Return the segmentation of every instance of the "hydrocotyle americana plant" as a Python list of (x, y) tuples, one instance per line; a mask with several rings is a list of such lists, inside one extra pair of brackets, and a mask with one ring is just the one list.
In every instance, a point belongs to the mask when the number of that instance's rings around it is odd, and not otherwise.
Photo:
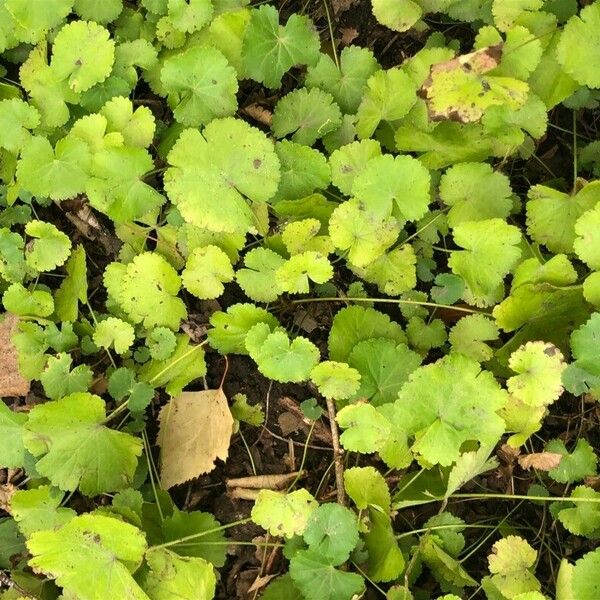
[[(597, 550), (585, 540), (600, 537), (597, 457), (587, 420), (600, 395), (600, 181), (594, 110), (599, 102), (600, 0), (580, 7), (573, 1), (373, 0), (371, 10), (394, 48), (394, 56), (342, 40), (314, 8), (256, 5), (240, 0), (45, 0), (0, 0), (0, 291), (2, 295), (0, 402), (0, 558), (2, 599), (199, 599), (228, 596), (229, 545), (281, 548), (268, 573), (257, 570), (254, 592), (265, 599), (350, 600), (369, 594), (389, 598), (467, 598), (479, 594), (491, 600), (594, 599), (600, 585)], [(310, 432), (302, 444), (305, 463), (323, 406), (327, 406), (336, 479), (300, 485), (300, 472), (287, 489), (262, 489), (240, 503), (240, 513), (267, 533), (251, 540), (224, 535), (241, 521), (222, 523), (202, 505), (190, 510), (191, 487), (180, 487), (227, 461), (231, 440), (243, 442), (270, 416), (253, 398), (227, 398), (222, 387), (198, 391), (222, 364), (221, 355), (243, 363), (253, 376), (301, 401)], [(518, 509), (540, 512), (569, 543), (540, 541)], [(567, 131), (559, 173), (546, 164), (549, 133)], [(513, 506), (499, 517), (481, 519), (463, 507), (466, 500)], [(524, 489), (515, 489), (514, 470), (536, 470)], [(578, 428), (556, 425), (581, 412)]]

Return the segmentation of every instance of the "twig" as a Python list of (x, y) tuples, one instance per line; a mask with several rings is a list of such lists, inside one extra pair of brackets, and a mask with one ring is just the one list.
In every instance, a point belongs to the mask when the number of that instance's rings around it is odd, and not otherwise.
[(344, 471), (342, 462), (343, 450), (340, 448), (338, 430), (335, 418), (336, 415), (334, 402), (330, 399), (326, 399), (328, 413), (332, 438), (337, 493), (338, 503), (343, 506), (346, 504), (346, 499), (344, 487)]

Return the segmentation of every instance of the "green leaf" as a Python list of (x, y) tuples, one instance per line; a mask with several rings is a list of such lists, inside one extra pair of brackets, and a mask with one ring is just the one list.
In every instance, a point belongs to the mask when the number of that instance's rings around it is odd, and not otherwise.
[(317, 502), (306, 489), (300, 489), (287, 494), (270, 490), (262, 489), (259, 493), (256, 501), (252, 509), (251, 516), (253, 522), (267, 530), (270, 534), (276, 537), (282, 536), (289, 538), (293, 536), (302, 534), (305, 530), (310, 516), (318, 506)]
[(285, 26), (279, 25), (279, 15), (277, 9), (272, 6), (264, 5), (252, 11), (251, 19), (246, 29), (243, 45), (242, 60), (245, 73), (250, 77), (269, 88), (278, 88), (281, 84), (282, 77), (290, 68), (296, 65), (313, 65), (318, 60), (319, 52), (319, 40), (318, 35), (311, 21), (303, 15), (293, 14), (288, 20)]
[(170, 329), (163, 327), (157, 327), (150, 332), (145, 341), (146, 345), (149, 349), (152, 358), (158, 360), (166, 360), (172, 355), (175, 350), (177, 343), (177, 339), (175, 335)]
[(332, 214), (329, 224), (329, 233), (332, 241), (337, 248), (347, 251), (348, 260), (357, 267), (364, 267), (379, 257), (397, 240), (400, 229), (397, 219), (391, 217), (383, 218), (366, 209), (358, 199), (352, 199), (338, 205)]
[(351, 573), (337, 569), (324, 557), (312, 550), (299, 550), (290, 563), (290, 576), (298, 588), (307, 600), (352, 600), (356, 595), (360, 596), (364, 590), (364, 579), (356, 573)]
[(29, 537), (33, 533), (37, 531), (59, 528), (76, 516), (76, 512), (70, 508), (60, 508), (65, 493), (57, 489), (46, 485), (27, 490), (17, 490), (11, 498), (10, 505), (12, 515), (17, 522), (22, 533)]
[(56, 267), (64, 264), (69, 256), (71, 248), (71, 243), (68, 236), (61, 231), (53, 224), (37, 220), (33, 220), (26, 224), (25, 229), (26, 235), (35, 239), (27, 245), (25, 256), (27, 265), (37, 271), (41, 272), (54, 270)]
[(47, 317), (51, 315), (54, 309), (54, 303), (50, 293), (43, 290), (38, 290), (30, 291), (19, 283), (13, 283), (7, 288), (2, 297), (3, 306), (7, 311), (19, 316)]
[(224, 290), (223, 282), (231, 282), (234, 278), (234, 272), (230, 260), (226, 253), (216, 246), (210, 245), (203, 248), (195, 248), (189, 255), (182, 277), (183, 286), (195, 296), (201, 299), (214, 299), (221, 295)]
[(92, 161), (90, 172), (91, 176), (86, 184), (86, 192), (93, 207), (110, 217), (116, 223), (128, 222), (137, 219), (158, 208), (164, 203), (165, 199), (161, 194), (143, 181), (144, 177), (153, 167), (153, 160), (146, 149), (135, 147), (118, 147), (106, 149), (95, 154)]
[(123, 4), (122, 0), (75, 0), (73, 9), (82, 19), (92, 21), (103, 24), (109, 23), (115, 20), (123, 10)]
[(274, 302), (282, 292), (275, 283), (275, 272), (285, 263), (285, 259), (275, 252), (267, 248), (258, 247), (251, 250), (244, 256), (244, 262), (245, 268), (238, 269), (235, 276), (238, 283), (247, 296), (256, 302)]
[(347, 493), (360, 511), (372, 506), (386, 513), (389, 511), (391, 502), (388, 486), (382, 475), (373, 467), (353, 467), (344, 471), (344, 485)]
[(408, 382), (404, 384), (394, 405), (396, 418), (408, 435), (415, 439), (412, 448), (413, 452), (429, 463), (447, 466), (459, 458), (461, 445), (467, 441), (477, 441), (483, 444), (496, 442), (505, 430), (504, 421), (496, 415), (496, 411), (504, 406), (508, 395), (500, 387), (491, 373), (482, 370), (477, 362), (460, 354), (449, 354), (435, 363), (420, 367), (412, 373)]
[(247, 354), (245, 343), (246, 336), (253, 326), (259, 323), (266, 323), (270, 329), (275, 329), (279, 324), (276, 318), (266, 310), (250, 304), (234, 304), (228, 308), (226, 312), (216, 311), (210, 318), (210, 323), (212, 327), (208, 332), (208, 338), (210, 345), (222, 354)]
[(588, 265), (592, 270), (600, 270), (600, 238), (597, 232), (600, 225), (600, 207), (596, 207), (585, 212), (575, 223), (574, 229), (576, 237), (573, 243), (573, 248), (578, 257)]
[(110, 38), (109, 32), (103, 27), (94, 22), (78, 21), (73, 21), (62, 28), (55, 37), (50, 65), (58, 79), (67, 79), (70, 88), (75, 92), (83, 92), (106, 79), (110, 73), (114, 60), (114, 43)]
[(394, 401), (403, 384), (408, 380), (409, 376), (421, 363), (421, 357), (410, 349), (403, 343), (398, 344), (395, 340), (386, 338), (377, 338), (360, 341), (356, 343), (347, 359), (350, 366), (355, 368), (360, 374), (360, 387), (354, 397), (367, 399), (372, 405), (377, 406)]
[(86, 258), (85, 248), (80, 245), (73, 249), (70, 256), (65, 264), (66, 276), (55, 293), (55, 309), (57, 317), (62, 321), (72, 322), (77, 320), (78, 314), (78, 306), (79, 302), (85, 304), (88, 298), (87, 294), (88, 290)]
[(441, 319), (435, 319), (427, 321), (418, 316), (414, 316), (409, 319), (406, 329), (409, 344), (419, 352), (425, 354), (431, 349), (443, 346), (447, 339), (445, 324)]
[(137, 107), (134, 112), (133, 103), (129, 99), (117, 96), (108, 101), (102, 108), (99, 113), (107, 119), (107, 133), (120, 133), (126, 145), (142, 148), (146, 148), (151, 144), (154, 137), (155, 129), (155, 119), (152, 113), (148, 107), (142, 106)]
[(406, 336), (398, 323), (391, 321), (388, 316), (374, 309), (360, 306), (349, 306), (338, 311), (334, 317), (328, 340), (329, 358), (333, 360), (342, 362), (347, 360), (354, 348), (359, 342), (373, 338), (386, 338), (394, 341), (398, 344), (406, 342)]
[(517, 261), (521, 254), (521, 249), (518, 245), (521, 240), (521, 232), (514, 226), (506, 224), (503, 220), (495, 218), (474, 222), (467, 222), (457, 225), (453, 232), (455, 243), (466, 250), (452, 252), (449, 259), (448, 264), (454, 273), (462, 277), (467, 285), (467, 291), (463, 297), (479, 306), (487, 306), (494, 303), (495, 295), (504, 278)]
[(221, 53), (214, 48), (202, 46), (193, 46), (184, 52), (178, 54), (166, 60), (161, 71), (161, 82), (168, 95), (168, 102), (177, 121), (189, 127), (194, 127), (207, 124), (215, 118), (233, 115), (237, 108), (236, 94), (238, 89), (236, 73)]
[(20, 468), (24, 466), (25, 456), (25, 451), (23, 443), (23, 427), (28, 418), (25, 414), (13, 411), (3, 402), (0, 402), (0, 465), (4, 468)]
[(8, 282), (15, 283), (21, 283), (25, 277), (27, 270), (24, 255), (24, 239), (18, 234), (13, 232), (4, 227), (0, 229), (0, 276)]
[[(55, 579), (60, 586), (83, 600), (106, 598), (127, 598), (133, 600), (147, 600), (147, 596), (136, 583), (131, 574), (142, 560), (146, 547), (146, 543), (143, 533), (134, 526), (114, 518), (97, 514), (84, 514), (74, 518), (60, 529), (35, 532), (27, 542), (27, 546), (33, 557), (29, 561), (30, 567)], [(93, 580), (93, 588), (89, 585)]]
[(576, 239), (575, 224), (582, 215), (596, 205), (600, 199), (600, 182), (596, 181), (586, 185), (575, 194), (570, 195), (542, 185), (533, 186), (528, 192), (527, 213), (527, 232), (536, 243), (543, 244), (554, 253), (572, 253), (574, 249), (573, 245)]
[(154, 387), (164, 387), (166, 392), (172, 396), (176, 396), (191, 382), (206, 375), (206, 366), (202, 345), (191, 344), (190, 339), (187, 335), (176, 335), (177, 345), (174, 352), (166, 360), (151, 360), (144, 364), (139, 373), (140, 380), (149, 384)]
[(261, 404), (256, 404), (252, 405), (248, 404), (248, 400), (245, 394), (238, 393), (233, 396), (234, 402), (231, 407), (231, 413), (236, 421), (244, 422), (257, 427), (263, 424), (265, 420), (265, 415)]
[(330, 170), (325, 156), (315, 149), (283, 139), (274, 146), (281, 165), (281, 179), (276, 196), (272, 199), (274, 203), (280, 200), (291, 200), (303, 198), (318, 189), (325, 189), (330, 183)]
[(348, 560), (351, 552), (355, 547), (359, 538), (356, 517), (349, 509), (334, 503), (327, 503), (319, 506), (312, 512), (307, 522), (303, 535), (305, 542), (309, 545), (309, 550), (318, 554), (334, 565), (338, 565)]
[[(567, 500), (559, 504), (557, 518), (568, 531), (576, 535), (584, 536), (592, 539), (596, 539), (600, 537), (600, 494), (589, 487), (585, 486), (577, 486), (571, 493), (572, 503)], [(594, 500), (594, 502), (577, 502), (577, 499)]]
[(296, 337), (290, 342), (288, 335), (284, 331), (278, 330), (271, 333), (269, 327), (266, 323), (262, 322), (253, 326), (246, 335), (245, 344), (250, 356), (257, 364), (259, 370), (264, 376), (279, 382), (298, 382), (307, 380), (312, 370), (319, 361), (319, 350), (312, 342), (301, 336)]
[(318, 284), (322, 284), (330, 280), (333, 276), (333, 269), (327, 257), (313, 251), (305, 251), (300, 254), (296, 254), (282, 264), (275, 272), (275, 282), (278, 288), (283, 291), (293, 293), (308, 293), (310, 289), (309, 280)]
[(0, 101), (0, 130), (4, 132), (1, 140), (0, 138), (0, 147), (4, 148), (12, 153), (17, 154), (25, 144), (31, 137), (30, 131), (36, 128), (40, 122), (40, 116), (37, 110), (32, 106), (22, 100), (17, 98), (13, 98)]
[(336, 420), (341, 427), (346, 430), (340, 435), (340, 441), (346, 450), (368, 454), (379, 451), (389, 439), (391, 431), (391, 424), (388, 418), (371, 405), (360, 403), (346, 406), (338, 412)]
[(319, 388), (319, 392), (326, 398), (341, 400), (351, 397), (359, 389), (360, 374), (357, 370), (351, 367), (347, 364), (333, 361), (323, 361), (313, 368), (310, 375), (313, 383)]
[(461, 588), (467, 586), (477, 586), (478, 584), (461, 565), (461, 563), (443, 550), (436, 541), (436, 536), (429, 535), (422, 540), (419, 547), (421, 552), (422, 559), (432, 572), (435, 578), (443, 584), (447, 585), (449, 584)]
[(333, 131), (341, 125), (341, 112), (332, 95), (317, 88), (310, 89), (300, 88), (285, 95), (277, 104), (273, 113), (272, 124), (272, 132), (278, 139), (290, 135), (293, 142), (310, 146), (329, 132)]
[(597, 70), (592, 67), (600, 58), (600, 2), (595, 2), (582, 8), (579, 14), (570, 18), (564, 28), (557, 47), (557, 58), (566, 73), (582, 85), (586, 85), (591, 88), (600, 88), (600, 79)]
[(440, 273), (434, 279), (436, 286), (432, 287), (430, 292), (432, 300), (441, 304), (453, 304), (461, 298), (464, 292), (464, 279), (450, 273)]
[(335, 250), (333, 244), (329, 237), (324, 235), (318, 235), (322, 227), (321, 222), (315, 218), (310, 218), (291, 222), (286, 225), (282, 232), (281, 237), (289, 253), (293, 255), (302, 253), (306, 251), (314, 251), (326, 256)]
[(314, 66), (308, 68), (305, 83), (307, 88), (318, 88), (332, 95), (335, 101), (344, 113), (351, 114), (356, 113), (362, 98), (364, 89), (370, 76), (380, 69), (379, 65), (372, 52), (368, 49), (355, 46), (347, 46), (341, 51), (339, 59), (339, 69), (330, 56), (321, 53), (318, 63)]
[(0, 521), (0, 568), (5, 569), (12, 569), (14, 564), (13, 559), (27, 552), (24, 538), (20, 533), (15, 520), (11, 518), (5, 518)]
[(369, 509), (370, 528), (364, 537), (365, 547), (368, 554), (368, 575), (374, 582), (388, 582), (398, 579), (405, 566), (405, 560), (396, 540), (390, 517), (376, 509)]
[(417, 283), (416, 263), (417, 258), (411, 244), (406, 244), (385, 253), (363, 268), (354, 267), (352, 270), (366, 282), (376, 284), (379, 291), (389, 296), (398, 296), (414, 288)]
[(558, 439), (550, 440), (545, 447), (545, 452), (559, 453), (563, 456), (559, 465), (555, 468), (548, 471), (548, 475), (554, 480), (560, 483), (573, 483), (596, 475), (597, 463), (598, 459), (592, 447), (586, 440), (582, 438), (578, 440), (576, 445), (572, 452), (568, 452), (563, 441)]
[(135, 332), (133, 327), (127, 322), (115, 317), (109, 317), (97, 324), (92, 337), (93, 341), (97, 346), (108, 349), (112, 346), (118, 354), (125, 354), (131, 347), (135, 340)]
[(49, 357), (44, 371), (40, 377), (40, 381), (48, 398), (55, 400), (76, 392), (86, 392), (89, 388), (93, 379), (93, 373), (89, 366), (85, 365), (80, 365), (72, 369), (72, 358), (70, 354), (64, 353), (60, 353), (54, 357)]
[(495, 24), (503, 31), (507, 29), (522, 15), (527, 14), (531, 11), (537, 11), (541, 9), (543, 4), (543, 0), (520, 0), (514, 1), (507, 5), (506, 3), (499, 0), (494, 0), (492, 6), (492, 12)]
[(537, 342), (529, 342), (512, 353), (509, 360), (509, 367), (518, 374), (507, 379), (507, 390), (515, 397), (522, 402), (530, 406), (547, 406), (559, 398), (563, 390), (561, 377), (566, 365), (562, 354), (558, 348), (551, 343)]
[(453, 557), (457, 558), (465, 546), (465, 538), (462, 532), (466, 529), (464, 520), (448, 512), (443, 512), (428, 518), (424, 525), (424, 528), (431, 528), (430, 533), (436, 536), (437, 540), (442, 549)]
[(227, 542), (223, 532), (220, 528), (220, 523), (209, 513), (197, 511), (189, 512), (177, 510), (171, 516), (165, 518), (162, 524), (162, 529), (165, 541), (170, 542), (189, 536), (195, 535), (197, 539), (192, 539), (180, 542), (171, 546), (174, 552), (181, 556), (196, 557), (212, 563), (216, 567), (222, 567), (225, 563), (226, 558)]
[(97, 396), (86, 393), (77, 393), (58, 400), (35, 406), (30, 412), (25, 435), (25, 446), (33, 454), (39, 458), (35, 469), (54, 485), (66, 491), (80, 490), (84, 494), (92, 496), (125, 488), (131, 483), (142, 448), (141, 442), (128, 434), (110, 429), (103, 425), (106, 418), (104, 401)]
[(375, 72), (367, 81), (367, 86), (358, 109), (356, 126), (359, 138), (363, 139), (370, 138), (382, 121), (397, 121), (405, 117), (417, 100), (416, 94), (417, 90), (413, 81), (405, 72), (398, 68)]
[(422, 9), (420, 5), (412, 0), (402, 0), (398, 1), (384, 0), (372, 0), (372, 10), (374, 15), (378, 22), (395, 31), (402, 32), (407, 31), (417, 23), (422, 15)]
[[(134, 257), (133, 261), (126, 265), (113, 262), (108, 265), (104, 274), (104, 284), (108, 293), (124, 311), (133, 323), (142, 323), (146, 327), (164, 326), (175, 330), (179, 328), (180, 321), (188, 315), (184, 302), (176, 296), (180, 289), (181, 281), (174, 268), (159, 254), (150, 252), (145, 252)], [(144, 286), (139, 285), (139, 281), (144, 281)]]
[(489, 567), (492, 576), (483, 580), (483, 587), (487, 591), (489, 586), (506, 598), (514, 598), (527, 592), (540, 591), (541, 587), (533, 572), (537, 557), (537, 553), (523, 538), (512, 535), (500, 540), (493, 545), (492, 552), (488, 557)]
[(192, 33), (199, 30), (210, 21), (213, 14), (213, 6), (211, 0), (168, 0), (168, 15), (175, 28), (183, 32)]
[(35, 43), (43, 39), (46, 32), (60, 24), (70, 11), (72, 2), (69, 0), (50, 0), (39, 7), (39, 10), (31, 10), (31, 5), (25, 0), (7, 0), (5, 3), (6, 10), (12, 19), (12, 24), (15, 29), (14, 34), (19, 41), (27, 43)]
[(288, 574), (275, 578), (267, 587), (261, 597), (262, 600), (280, 600), (284, 598), (287, 600), (304, 600), (304, 597), (294, 584), (289, 574)]
[(388, 154), (372, 158), (366, 165), (363, 171), (356, 176), (352, 186), (352, 194), (365, 205), (368, 210), (383, 218), (393, 215), (401, 221), (415, 221), (421, 218), (426, 214), (430, 200), (430, 179), (429, 172), (418, 160), (408, 156), (392, 156)]
[(20, 185), (37, 197), (48, 197), (54, 200), (60, 200), (67, 199), (85, 191), (85, 187), (88, 177), (87, 172), (90, 166), (90, 155), (87, 145), (81, 140), (71, 137), (62, 138), (57, 142), (54, 150), (46, 138), (34, 136), (24, 145), (17, 166), (17, 180)]
[(146, 552), (146, 558), (150, 571), (144, 579), (142, 586), (151, 600), (170, 600), (176, 597), (182, 600), (194, 600), (200, 598), (211, 598), (215, 595), (216, 579), (212, 565), (201, 558), (183, 558), (166, 549), (157, 549)]
[(234, 233), (239, 232), (244, 234), (255, 226), (255, 217), (247, 204), (246, 198), (256, 203), (267, 201), (275, 194), (279, 180), (279, 161), (271, 143), (263, 133), (240, 120), (228, 118), (212, 121), (201, 133), (194, 129), (185, 129), (167, 156), (171, 167), (164, 173), (165, 189), (169, 197), (187, 222), (213, 231)]
[(381, 148), (380, 144), (377, 140), (365, 139), (366, 140), (357, 141), (343, 146), (332, 153), (329, 159), (331, 168), (331, 173), (332, 183), (341, 191), (346, 195), (351, 195), (354, 181), (357, 176), (362, 173), (371, 159), (381, 155)]
[(454, 351), (462, 354), (480, 362), (484, 362), (489, 360), (493, 357), (494, 351), (486, 342), (499, 339), (499, 330), (495, 323), (489, 318), (483, 315), (477, 314), (472, 314), (461, 318), (451, 330), (449, 334), (449, 340)]
[(503, 219), (508, 216), (512, 207), (512, 192), (508, 178), (500, 172), (494, 171), (490, 165), (483, 163), (463, 163), (453, 166), (441, 177), (439, 194), (444, 203), (451, 207), (448, 213), (448, 224), (452, 227), (468, 221), (478, 221), (495, 218)]
[(556, 600), (568, 600), (571, 598), (595, 598), (600, 591), (600, 579), (598, 576), (598, 570), (600, 567), (600, 550), (595, 550), (586, 554), (572, 565), (565, 559), (561, 563), (556, 585)]

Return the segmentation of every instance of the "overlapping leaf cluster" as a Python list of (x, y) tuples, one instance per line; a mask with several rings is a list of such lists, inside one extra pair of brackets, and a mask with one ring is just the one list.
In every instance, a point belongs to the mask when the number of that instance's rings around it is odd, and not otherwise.
[[(517, 187), (506, 164), (534, 159), (551, 111), (593, 107), (599, 100), (600, 4), (546, 1), (372, 0), (374, 17), (397, 33), (417, 29), (425, 43), (400, 64), (383, 69), (373, 51), (353, 45), (326, 51), (312, 20), (301, 13), (282, 17), (272, 5), (249, 7), (244, 0), (48, 0), (33, 7), (24, 0), (0, 0), (0, 290), (7, 323), (19, 320), (6, 339), (16, 355), (18, 378), (34, 388), (33, 405), (0, 403), (0, 465), (25, 474), (0, 523), (0, 564), (26, 592), (37, 593), (40, 573), (55, 581), (65, 598), (211, 598), (215, 592), (215, 571), (225, 560), (225, 539), (210, 513), (180, 511), (157, 485), (147, 424), (151, 406), (206, 375), (205, 344), (223, 355), (248, 355), (263, 377), (283, 384), (311, 382), (336, 413), (342, 447), (399, 473), (394, 491), (374, 466), (346, 469), (344, 485), (354, 509), (319, 502), (306, 490), (260, 492), (251, 519), (284, 541), (290, 572), (268, 584), (263, 598), (352, 599), (374, 583), (385, 585), (389, 599), (429, 593), (417, 576), (424, 568), (450, 597), (477, 583), (462, 566), (464, 521), (446, 511), (428, 520), (422, 531), (398, 542), (394, 511), (425, 502), (447, 501), (467, 482), (498, 465), (490, 456), (501, 439), (519, 449), (538, 431), (564, 391), (596, 401), (600, 393), (600, 186), (594, 141), (585, 149), (572, 180), (541, 180)], [(546, 476), (555, 486), (577, 484), (568, 498), (551, 506), (552, 516), (572, 535), (600, 537), (599, 494), (585, 483), (597, 474), (594, 450), (583, 438), (572, 444), (554, 438), (543, 450), (559, 457)], [(495, 543), (482, 589), (491, 600), (544, 598), (533, 568), (538, 555), (525, 539), (511, 535)], [(599, 586), (596, 551), (560, 567), (556, 598), (593, 598)], [(336, 306), (326, 345), (280, 310), (321, 299)], [(430, 13), (471, 26), (467, 44), (427, 30)], [(190, 318), (205, 300), (222, 301), (199, 336)], [(268, 98), (255, 122), (240, 90), (262, 88)], [(64, 493), (86, 496), (87, 513), (65, 506)], [(231, 303), (225, 292), (236, 285), (248, 301)], [(378, 298), (395, 307), (384, 312), (372, 306)]]

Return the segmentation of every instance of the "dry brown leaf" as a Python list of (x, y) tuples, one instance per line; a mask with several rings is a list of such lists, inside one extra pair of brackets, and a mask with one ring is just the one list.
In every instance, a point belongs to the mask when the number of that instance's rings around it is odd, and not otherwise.
[(272, 112), (269, 110), (256, 103), (252, 103), (242, 109), (242, 112), (258, 122), (266, 126), (270, 127), (272, 123)]
[(534, 453), (518, 457), (518, 462), (521, 467), (526, 470), (533, 468), (539, 470), (548, 471), (557, 467), (560, 463), (563, 455), (558, 453), (546, 452), (539, 453)]
[(6, 512), (11, 513), (10, 506), (10, 502), (12, 497), (19, 488), (11, 483), (0, 484), (0, 509)]
[(4, 319), (0, 324), (0, 397), (20, 396), (24, 396), (30, 391), (30, 382), (23, 377), (20, 371), (18, 361), (18, 353), (11, 341), (11, 337), (18, 325), (19, 319), (14, 315), (6, 313)]
[(359, 35), (359, 31), (355, 28), (349, 27), (340, 29), (341, 38), (340, 43), (345, 46), (350, 45)]
[(184, 392), (173, 398), (162, 409), (159, 416), (160, 425), (158, 443), (161, 448), (161, 488), (167, 489), (213, 470), (216, 459), (226, 460), (233, 428), (233, 420), (226, 397), (221, 389), (192, 392)]

